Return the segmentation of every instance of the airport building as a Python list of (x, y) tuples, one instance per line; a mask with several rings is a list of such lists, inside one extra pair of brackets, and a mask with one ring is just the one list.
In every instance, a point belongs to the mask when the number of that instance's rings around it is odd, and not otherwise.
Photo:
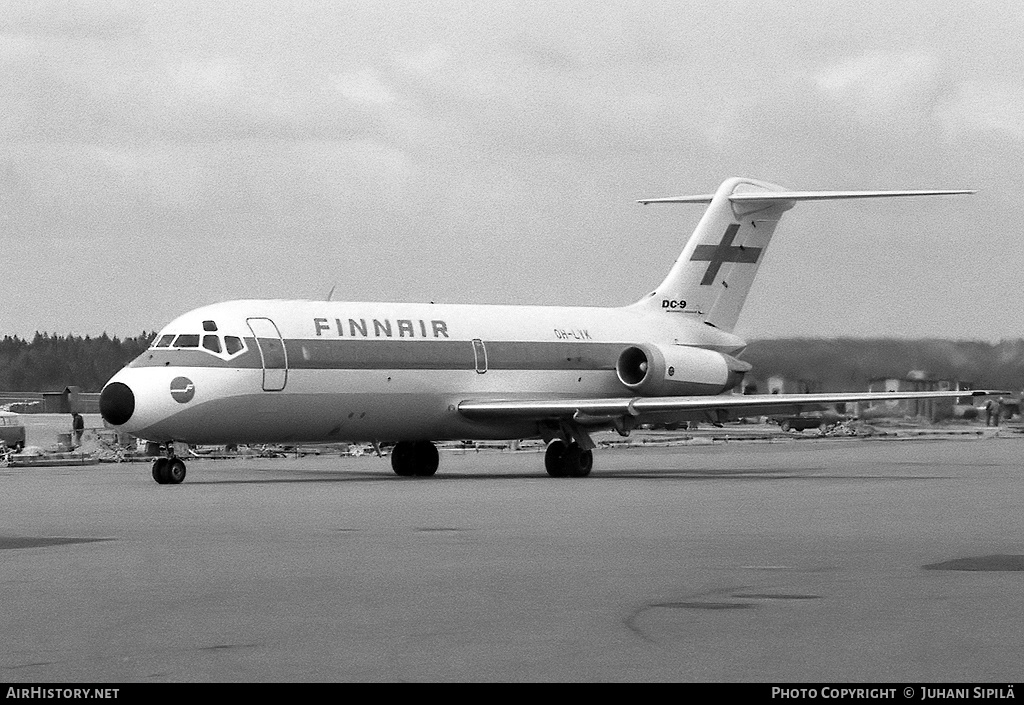
[(81, 392), (78, 386), (67, 386), (60, 390), (43, 392), (0, 392), (0, 406), (5, 406), (11, 411), (19, 413), (26, 413), (69, 414), (73, 412), (83, 413), (99, 413), (99, 393), (89, 393)]
[[(878, 411), (888, 411), (888, 415), (937, 421), (956, 416), (954, 399), (939, 399), (897, 400), (856, 405), (860, 408), (852, 414), (860, 417), (860, 412), (872, 409)], [(940, 379), (920, 370), (915, 370), (902, 377), (875, 378), (869, 381), (867, 392), (886, 392), (951, 391), (974, 389), (973, 384), (962, 380)], [(806, 394), (823, 392), (821, 383), (815, 380), (792, 379), (779, 375), (773, 375), (761, 380), (751, 378), (744, 381), (743, 388), (737, 393), (750, 394), (760, 393), (777, 394)], [(960, 403), (964, 405), (974, 405), (974, 399), (966, 396)], [(854, 412), (849, 408), (836, 408), (839, 413)]]
[[(869, 382), (868, 392), (904, 392), (972, 390), (973, 384), (964, 381), (934, 378), (921, 369), (909, 372), (905, 378), (876, 378)], [(955, 399), (948, 399), (923, 399), (884, 401), (872, 404), (870, 408), (884, 407), (891, 410), (899, 416), (924, 418), (933, 421), (954, 417)], [(965, 397), (960, 403), (968, 405), (973, 405), (973, 397)]]

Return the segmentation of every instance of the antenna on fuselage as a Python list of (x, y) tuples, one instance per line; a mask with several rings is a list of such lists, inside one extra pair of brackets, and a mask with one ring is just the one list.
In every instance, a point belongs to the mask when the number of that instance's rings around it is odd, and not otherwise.
[(336, 284), (334, 287), (333, 285), (329, 292), (326, 299), (327, 301), (331, 301), (334, 292), (336, 287)]

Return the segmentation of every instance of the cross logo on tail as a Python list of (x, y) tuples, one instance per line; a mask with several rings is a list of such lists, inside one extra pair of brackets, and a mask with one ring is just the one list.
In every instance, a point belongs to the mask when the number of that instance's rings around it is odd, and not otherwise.
[(732, 244), (740, 227), (740, 223), (732, 223), (727, 228), (720, 243), (716, 245), (696, 245), (690, 261), (705, 261), (710, 262), (700, 283), (702, 285), (709, 285), (713, 283), (723, 263), (727, 262), (748, 263), (757, 263), (763, 248), (736, 246)]

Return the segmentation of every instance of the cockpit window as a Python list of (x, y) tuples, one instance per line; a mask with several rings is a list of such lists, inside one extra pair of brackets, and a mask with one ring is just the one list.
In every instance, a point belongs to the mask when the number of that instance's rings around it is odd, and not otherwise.
[(207, 321), (203, 321), (203, 330), (206, 332), (215, 332), (218, 330), (217, 326), (215, 322), (210, 320), (205, 320)]
[[(151, 344), (151, 349), (157, 348), (182, 349), (201, 349), (225, 359), (233, 357), (246, 349), (244, 341), (241, 337), (207, 332), (202, 334), (177, 334), (173, 333), (163, 334)], [(204, 321), (204, 328), (209, 327), (205, 324), (212, 324), (212, 321)]]
[(181, 348), (195, 348), (199, 347), (199, 340), (200, 336), (196, 334), (181, 334), (175, 340), (173, 346)]

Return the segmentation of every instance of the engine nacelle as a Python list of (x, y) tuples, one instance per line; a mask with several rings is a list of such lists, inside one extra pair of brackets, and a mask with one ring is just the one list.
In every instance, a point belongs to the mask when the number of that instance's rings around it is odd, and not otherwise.
[(617, 359), (616, 370), (619, 381), (636, 394), (644, 396), (679, 396), (717, 394), (733, 388), (739, 383), (745, 373), (751, 369), (750, 364), (719, 352), (693, 347), (675, 345), (639, 344), (625, 348)]

